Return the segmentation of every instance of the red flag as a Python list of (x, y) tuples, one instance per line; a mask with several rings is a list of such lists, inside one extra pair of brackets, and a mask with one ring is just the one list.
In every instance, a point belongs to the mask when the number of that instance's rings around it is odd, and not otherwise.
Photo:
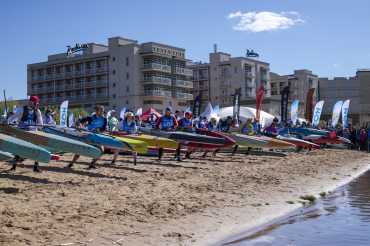
[(258, 122), (260, 122), (260, 114), (262, 103), (263, 98), (264, 88), (262, 85), (258, 90), (257, 92), (256, 103), (256, 117), (258, 118)]

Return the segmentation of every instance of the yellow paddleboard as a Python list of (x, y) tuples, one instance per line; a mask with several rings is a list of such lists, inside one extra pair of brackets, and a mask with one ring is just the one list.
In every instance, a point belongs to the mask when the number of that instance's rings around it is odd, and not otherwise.
[(178, 148), (178, 144), (176, 141), (160, 137), (153, 136), (147, 135), (134, 134), (131, 134), (127, 135), (123, 135), (121, 136), (127, 139), (142, 141), (146, 143), (147, 143), (148, 146), (152, 147), (163, 148), (172, 149), (176, 149)]
[(115, 139), (122, 143), (125, 146), (129, 145), (128, 146), (130, 147), (126, 149), (133, 149), (131, 150), (140, 153), (147, 153), (148, 149), (148, 143), (144, 142), (145, 141), (136, 140), (124, 137), (115, 137)]

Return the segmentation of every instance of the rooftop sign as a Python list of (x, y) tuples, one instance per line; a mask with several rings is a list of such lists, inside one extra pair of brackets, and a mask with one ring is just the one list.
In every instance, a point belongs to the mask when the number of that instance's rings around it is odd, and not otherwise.
[(76, 46), (75, 47), (67, 46), (68, 50), (67, 51), (67, 57), (71, 54), (82, 54), (83, 50), (90, 47), (86, 44), (80, 45), (76, 43)]

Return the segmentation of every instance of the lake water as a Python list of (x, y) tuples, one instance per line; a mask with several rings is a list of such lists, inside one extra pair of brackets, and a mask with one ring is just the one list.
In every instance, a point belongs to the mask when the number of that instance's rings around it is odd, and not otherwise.
[(370, 169), (368, 171), (350, 183), (337, 189), (323, 198), (318, 198), (314, 204), (307, 205), (281, 218), (275, 220), (270, 223), (254, 229), (243, 234), (226, 240), (215, 245), (231, 245), (235, 246), (248, 245), (341, 245), (346, 246), (351, 245), (370, 245)]

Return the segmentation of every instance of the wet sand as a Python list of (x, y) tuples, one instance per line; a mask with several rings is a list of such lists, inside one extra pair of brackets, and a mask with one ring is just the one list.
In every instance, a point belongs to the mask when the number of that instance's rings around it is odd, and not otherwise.
[[(116, 245), (210, 245), (278, 217), (299, 207), (299, 196), (308, 194), (318, 196), (319, 192), (330, 190), (346, 182), (369, 167), (370, 154), (356, 151), (342, 150), (306, 150), (299, 153), (289, 153), (287, 157), (272, 157), (220, 154), (214, 158), (210, 155), (205, 159), (201, 158), (201, 154), (195, 153), (192, 160), (180, 163), (173, 161), (171, 154), (164, 155), (162, 163), (155, 162), (156, 157), (138, 157), (139, 165), (133, 166), (132, 157), (120, 155), (115, 165), (110, 164), (113, 155), (104, 155), (97, 165), (99, 169), (90, 170), (87, 166), (91, 159), (81, 157), (72, 169), (64, 168), (72, 158), (71, 154), (61, 155), (61, 160), (39, 165), (43, 173), (34, 173), (32, 161), (28, 160), (19, 166), (14, 174), (0, 174), (0, 224), (0, 244), (9, 245), (59, 245), (79, 241), (87, 242), (92, 239), (88, 245), (110, 245), (121, 239)], [(11, 163), (0, 163), (0, 171), (11, 168)], [(296, 204), (285, 203), (291, 200)]]

